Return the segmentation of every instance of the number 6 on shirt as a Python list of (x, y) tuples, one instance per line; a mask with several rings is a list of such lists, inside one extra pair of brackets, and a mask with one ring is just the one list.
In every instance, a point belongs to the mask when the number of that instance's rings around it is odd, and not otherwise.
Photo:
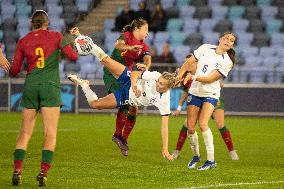
[(36, 67), (39, 68), (44, 68), (45, 64), (44, 55), (43, 49), (39, 47), (35, 49), (35, 53), (38, 57), (36, 64)]

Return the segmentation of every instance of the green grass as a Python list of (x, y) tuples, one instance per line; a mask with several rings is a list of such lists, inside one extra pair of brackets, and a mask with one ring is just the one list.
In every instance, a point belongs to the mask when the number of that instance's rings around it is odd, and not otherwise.
[[(236, 149), (240, 157), (240, 161), (231, 161), (224, 144), (213, 122), (209, 122), (214, 135), (215, 151), (215, 158), (218, 164), (217, 168), (213, 170), (200, 172), (201, 171), (187, 169), (187, 164), (192, 155), (186, 142), (180, 158), (172, 163), (162, 158), (161, 153), (160, 116), (139, 116), (134, 130), (129, 139), (129, 145), (130, 149), (128, 157), (123, 157), (117, 147), (111, 140), (114, 129), (115, 116), (99, 114), (62, 114), (59, 127), (57, 146), (53, 165), (48, 175), (48, 188), (151, 188), (155, 189), (164, 188), (186, 188), (211, 185), (245, 183), (270, 182), (275, 181), (279, 183), (260, 184), (254, 185), (228, 186), (224, 188), (284, 188), (284, 178), (284, 118), (259, 118), (237, 117), (226, 117), (226, 123), (231, 131)], [(21, 118), (19, 113), (2, 113), (0, 115), (0, 188), (11, 188), (11, 180), (14, 145), (20, 124)], [(33, 137), (30, 142), (24, 165), (23, 180), (23, 188), (38, 188), (34, 177), (38, 174), (41, 157), (42, 135), (41, 120), (39, 116)], [(171, 152), (175, 147), (178, 133), (184, 120), (184, 116), (170, 119), (169, 139)], [(203, 141), (199, 132), (199, 138), (202, 157), (206, 157)]]

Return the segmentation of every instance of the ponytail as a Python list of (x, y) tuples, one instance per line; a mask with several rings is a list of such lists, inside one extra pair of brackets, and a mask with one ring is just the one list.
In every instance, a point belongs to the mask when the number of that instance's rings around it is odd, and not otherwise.
[(148, 24), (146, 20), (142, 18), (138, 18), (140, 19), (135, 19), (129, 24), (124, 26), (122, 30), (123, 34), (125, 32), (133, 32), (135, 28), (140, 28), (145, 25)]
[(228, 50), (227, 53), (233, 63), (234, 66), (236, 63), (236, 54), (234, 49), (232, 48)]

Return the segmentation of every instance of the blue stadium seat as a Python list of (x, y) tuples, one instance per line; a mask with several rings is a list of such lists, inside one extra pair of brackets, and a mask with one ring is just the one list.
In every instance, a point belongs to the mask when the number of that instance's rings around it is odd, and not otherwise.
[(246, 19), (236, 19), (233, 23), (233, 31), (236, 33), (242, 32), (246, 32), (249, 25), (249, 21)]
[(174, 49), (173, 53), (176, 59), (179, 66), (181, 66), (184, 62), (185, 57), (190, 53), (190, 47), (188, 46), (181, 45), (183, 46), (179, 46)]
[(173, 18), (169, 19), (167, 23), (166, 30), (170, 32), (176, 31), (180, 31), (183, 25), (183, 20), (179, 18)]
[(204, 33), (203, 34), (203, 43), (211, 44), (213, 45), (217, 45), (219, 38), (220, 34), (216, 32), (206, 32)]
[(184, 20), (193, 18), (194, 12), (195, 14), (196, 8), (193, 6), (185, 6), (180, 8), (179, 16)]
[(184, 22), (183, 28), (183, 32), (189, 33), (187, 34), (193, 33), (198, 31), (199, 23), (200, 23), (199, 19), (185, 19)]
[(253, 36), (254, 37), (252, 33), (242, 32), (238, 32), (237, 34), (236, 32), (237, 38), (237, 44), (240, 46), (250, 46), (253, 40)]
[(271, 20), (267, 20), (266, 25), (266, 33), (271, 36), (276, 33), (280, 33), (280, 31), (283, 26), (283, 21), (279, 19), (269, 19)]
[(264, 6), (262, 7), (261, 8), (261, 16), (262, 20), (266, 21), (267, 20), (273, 19), (275, 18), (278, 11), (277, 7), (273, 6)]
[(176, 0), (176, 4), (179, 8), (187, 6), (189, 6), (189, 5), (191, 1), (192, 0)]
[(168, 32), (157, 32), (155, 35), (154, 39), (154, 43), (161, 43), (159, 44), (164, 43), (169, 41), (169, 37), (170, 37)]
[(272, 57), (276, 55), (277, 54), (277, 50), (273, 48), (269, 47), (261, 47), (259, 50), (259, 55), (265, 58), (266, 57)]
[(221, 20), (225, 18), (226, 18), (226, 17), (228, 13), (228, 7), (226, 6), (212, 6), (212, 18), (215, 19)]
[(228, 16), (229, 20), (232, 20), (230, 21), (234, 22), (234, 20), (242, 18), (242, 17), (245, 12), (245, 8), (242, 6), (231, 6), (229, 10)]
[(105, 19), (104, 22), (104, 30), (107, 31), (111, 31), (115, 26), (115, 20), (113, 19)]
[(182, 45), (187, 36), (187, 33), (183, 32), (170, 32), (170, 45), (176, 47), (174, 46), (178, 46)]
[(271, 4), (271, 0), (257, 0), (256, 3), (257, 6), (269, 6)]
[(201, 33), (212, 32), (214, 28), (218, 21), (217, 19), (202, 19), (200, 23), (199, 29)]

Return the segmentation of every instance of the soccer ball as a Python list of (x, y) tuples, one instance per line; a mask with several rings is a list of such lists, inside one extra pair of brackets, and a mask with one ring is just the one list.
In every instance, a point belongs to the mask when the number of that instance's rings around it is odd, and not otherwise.
[(75, 40), (75, 46), (79, 55), (89, 55), (92, 49), (94, 44), (91, 38), (87, 36), (81, 35), (79, 35)]

